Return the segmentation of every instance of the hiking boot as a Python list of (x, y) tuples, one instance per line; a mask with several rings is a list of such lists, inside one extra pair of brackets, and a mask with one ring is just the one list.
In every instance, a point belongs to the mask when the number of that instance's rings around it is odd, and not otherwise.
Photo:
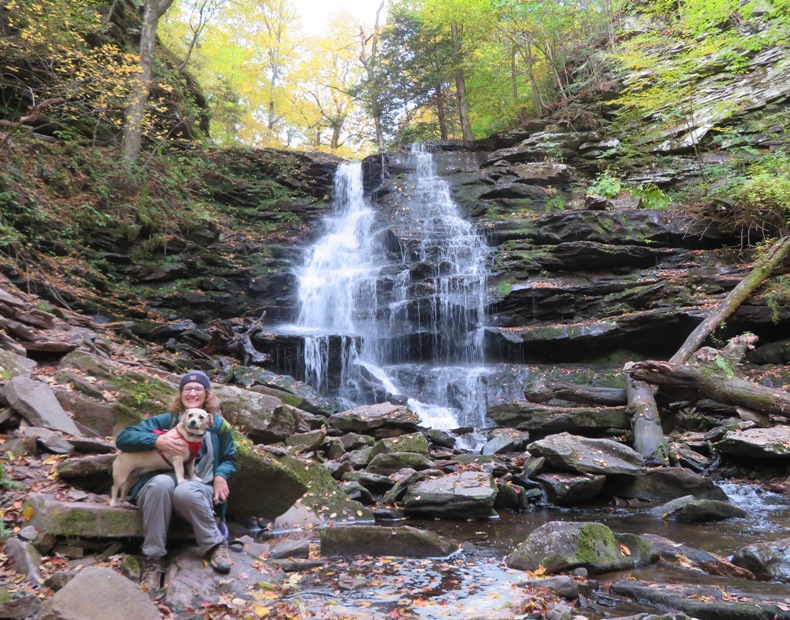
[(222, 541), (209, 550), (206, 555), (209, 561), (210, 566), (217, 572), (223, 574), (228, 574), (231, 570), (231, 562), (228, 550), (228, 546), (226, 541)]
[(163, 558), (153, 557), (145, 557), (142, 571), (140, 579), (140, 585), (147, 593), (158, 593), (162, 586), (162, 579), (165, 571)]

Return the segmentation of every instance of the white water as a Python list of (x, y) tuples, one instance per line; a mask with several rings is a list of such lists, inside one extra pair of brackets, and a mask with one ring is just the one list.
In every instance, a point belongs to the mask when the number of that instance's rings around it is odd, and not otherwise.
[[(460, 426), (483, 426), (485, 418), (484, 379), (482, 340), (484, 322), (487, 245), (453, 203), (447, 183), (437, 176), (431, 154), (415, 148), (408, 158), (416, 171), (409, 175), (398, 204), (398, 216), (392, 226), (397, 231), (402, 259), (395, 264), (383, 246), (381, 231), (376, 230), (376, 212), (363, 196), (361, 166), (347, 163), (337, 168), (333, 215), (326, 220), (326, 232), (307, 253), (304, 264), (296, 273), (299, 283), (298, 331), (305, 333), (305, 380), (320, 392), (337, 398), (345, 407), (364, 402), (366, 385), (377, 384), (382, 392), (406, 396), (426, 427), (448, 429)], [(340, 386), (329, 386), (329, 368), (340, 366)], [(330, 340), (341, 337), (339, 360), (331, 359)], [(386, 279), (387, 291), (379, 290)]]

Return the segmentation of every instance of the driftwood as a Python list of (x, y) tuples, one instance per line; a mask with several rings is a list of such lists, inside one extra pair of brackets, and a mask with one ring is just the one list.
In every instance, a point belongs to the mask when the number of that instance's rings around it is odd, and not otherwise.
[(262, 330), (264, 320), (267, 312), (263, 311), (260, 317), (248, 323), (240, 324), (234, 324), (229, 321), (216, 321), (211, 324), (210, 329), (211, 341), (204, 347), (204, 351), (213, 354), (224, 351), (238, 358), (245, 367), (251, 364), (261, 365), (269, 360), (269, 356), (257, 350), (252, 343), (252, 337)]
[(629, 373), (634, 364), (630, 362), (625, 365), (624, 370), (626, 374), (626, 391), (628, 398), (628, 408), (631, 413), (631, 424), (634, 435), (633, 448), (643, 456), (647, 465), (669, 465), (669, 449), (665, 439), (657, 406), (651, 386), (646, 382), (638, 380)]
[(548, 432), (578, 431), (584, 428), (592, 434), (599, 434), (611, 429), (627, 429), (629, 425), (629, 416), (625, 407), (565, 407), (535, 404), (525, 400), (519, 400), (492, 406), (487, 413), (488, 417), (501, 425), (520, 430)]
[(656, 361), (645, 361), (633, 364), (627, 372), (634, 378), (657, 385), (676, 387), (691, 388), (702, 395), (715, 401), (749, 409), (759, 412), (781, 416), (786, 418), (790, 417), (790, 393), (756, 384), (750, 381), (717, 373), (707, 368), (697, 368), (687, 365)]
[(3, 134), (2, 142), (0, 142), (0, 150), (6, 145), (14, 131), (28, 123), (35, 122), (38, 118), (42, 111), (49, 107), (65, 103), (65, 99), (60, 97), (43, 100), (31, 107), (29, 113), (18, 120), (20, 121), (10, 121), (3, 119), (0, 123), (11, 128), (8, 133)]
[(532, 384), (525, 392), (525, 397), (530, 401), (537, 403), (544, 403), (554, 399), (558, 399), (588, 405), (621, 406), (626, 404), (626, 390), (615, 388), (585, 386), (558, 382), (547, 385), (543, 384)]
[(707, 317), (689, 336), (681, 347), (669, 361), (676, 364), (685, 363), (704, 341), (754, 290), (760, 286), (771, 273), (784, 259), (790, 250), (790, 237), (784, 237), (777, 241), (768, 253), (757, 263), (748, 276), (741, 281), (725, 298), (721, 304), (713, 311)]

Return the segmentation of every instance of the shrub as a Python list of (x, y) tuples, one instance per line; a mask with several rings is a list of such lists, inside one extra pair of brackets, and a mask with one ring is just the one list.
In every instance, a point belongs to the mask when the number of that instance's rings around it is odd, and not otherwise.
[(616, 197), (622, 189), (622, 185), (620, 181), (608, 171), (598, 175), (593, 183), (587, 190), (587, 196), (600, 196), (611, 199)]

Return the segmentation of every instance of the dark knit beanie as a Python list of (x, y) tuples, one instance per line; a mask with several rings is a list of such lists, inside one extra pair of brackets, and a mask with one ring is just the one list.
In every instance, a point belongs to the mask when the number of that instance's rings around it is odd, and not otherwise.
[(179, 386), (179, 391), (181, 391), (186, 384), (194, 382), (201, 384), (207, 391), (210, 391), (210, 379), (205, 373), (199, 370), (191, 370), (180, 379)]

